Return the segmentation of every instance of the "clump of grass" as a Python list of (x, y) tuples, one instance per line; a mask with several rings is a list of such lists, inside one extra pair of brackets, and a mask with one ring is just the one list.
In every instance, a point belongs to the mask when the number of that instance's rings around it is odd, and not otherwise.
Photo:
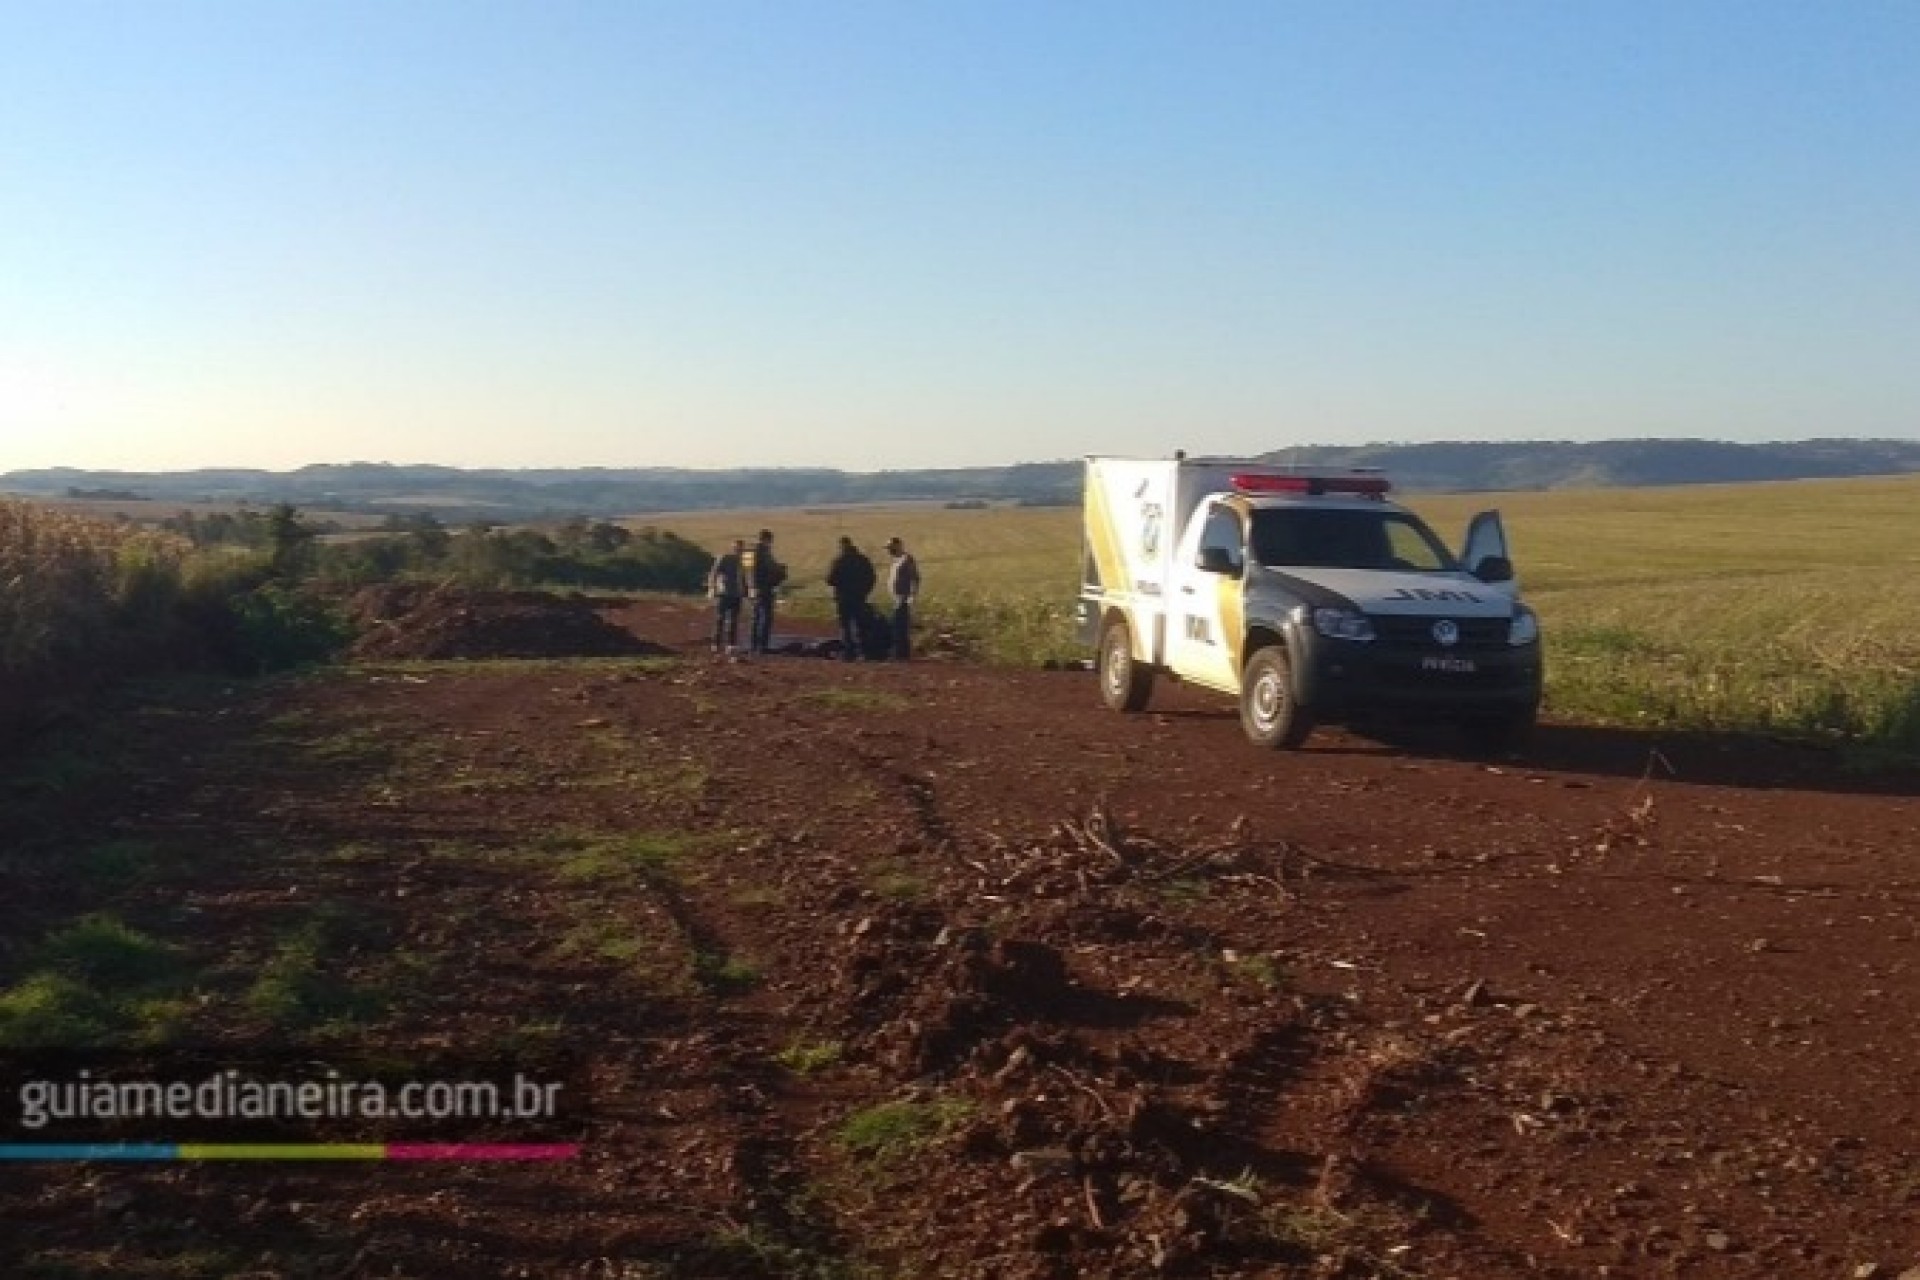
[(1183, 876), (1162, 883), (1158, 888), (1159, 895), (1170, 903), (1193, 905), (1209, 900), (1213, 887), (1205, 879), (1189, 876)]
[(51, 971), (32, 974), (0, 994), (0, 1048), (17, 1049), (96, 1046), (110, 1042), (115, 1036), (120, 1020), (111, 1002), (83, 982)]
[(774, 1055), (774, 1061), (797, 1075), (805, 1076), (837, 1064), (843, 1056), (843, 1045), (837, 1041), (813, 1041), (804, 1039), (793, 1042)]
[(993, 594), (963, 596), (928, 607), (924, 619), (930, 633), (946, 635), (963, 653), (997, 665), (1034, 666), (1080, 659), (1088, 655), (1076, 636), (1074, 621), (1075, 587), (1069, 577), (1057, 595), (1043, 598)]
[(112, 916), (98, 913), (81, 917), (49, 935), (36, 952), (39, 964), (95, 987), (137, 989), (165, 982), (181, 966), (180, 950), (130, 926)]
[(955, 1130), (974, 1113), (974, 1104), (961, 1098), (940, 1098), (927, 1101), (895, 1101), (878, 1104), (854, 1113), (843, 1122), (837, 1135), (843, 1148), (874, 1163), (890, 1163), (920, 1151)]
[(640, 935), (631, 927), (610, 919), (601, 918), (578, 923), (561, 938), (559, 948), (560, 954), (585, 957), (620, 964), (631, 964), (641, 956), (644, 950)]
[(1304, 1252), (1318, 1255), (1329, 1252), (1340, 1244), (1351, 1228), (1349, 1220), (1330, 1209), (1299, 1205), (1275, 1206), (1267, 1216), (1268, 1228), (1275, 1240)]
[(758, 968), (747, 960), (721, 952), (701, 951), (695, 954), (693, 961), (693, 974), (698, 985), (713, 995), (739, 994), (751, 989), (758, 983), (760, 976)]
[[(608, 978), (627, 992), (648, 995), (692, 995), (702, 984), (703, 975), (697, 963), (697, 955), (676, 940), (670, 941), (616, 916), (599, 915), (579, 921), (562, 935), (555, 948), (556, 958), (608, 967)], [(743, 973), (727, 970), (722, 962), (710, 981), (722, 988), (731, 980), (745, 986), (748, 982)]]
[(807, 690), (798, 695), (804, 700), (834, 710), (854, 712), (879, 712), (908, 710), (912, 705), (909, 700), (897, 694), (880, 690), (825, 688)]
[(158, 1043), (176, 1036), (192, 1008), (185, 991), (189, 974), (182, 951), (108, 915), (95, 913), (75, 920), (50, 934), (33, 953), (33, 972), (0, 994), (0, 1048), (93, 1047), (119, 1042)]
[(1254, 954), (1238, 957), (1226, 963), (1228, 971), (1233, 977), (1270, 991), (1280, 989), (1287, 984), (1287, 976), (1282, 966), (1270, 956), (1265, 954)]
[(353, 1025), (376, 1015), (386, 1004), (386, 992), (374, 983), (353, 981), (339, 972), (354, 943), (363, 938), (369, 923), (337, 905), (323, 904), (283, 937), (261, 965), (243, 1000), (248, 1012), (282, 1030)]
[(516, 1020), (509, 1026), (501, 1040), (502, 1051), (509, 1053), (532, 1053), (548, 1050), (566, 1044), (576, 1032), (567, 1023), (564, 1015), (539, 1015)]
[(698, 844), (696, 837), (682, 833), (649, 832), (585, 839), (574, 838), (563, 843), (572, 846), (559, 863), (558, 874), (563, 881), (606, 885), (672, 882), (685, 859)]
[(926, 877), (899, 863), (887, 862), (874, 867), (869, 874), (869, 881), (874, 893), (890, 901), (902, 903), (924, 902), (933, 896), (933, 886)]

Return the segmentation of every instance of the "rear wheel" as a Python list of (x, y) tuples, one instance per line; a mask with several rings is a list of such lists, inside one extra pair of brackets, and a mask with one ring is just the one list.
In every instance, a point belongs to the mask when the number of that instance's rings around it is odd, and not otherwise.
[(1101, 634), (1098, 664), (1098, 671), (1103, 702), (1112, 710), (1131, 714), (1145, 708), (1151, 695), (1153, 675), (1151, 667), (1134, 661), (1130, 628), (1124, 619), (1116, 617), (1107, 622)]
[(1242, 725), (1247, 738), (1257, 746), (1279, 749), (1298, 748), (1314, 729), (1311, 717), (1299, 706), (1293, 695), (1290, 663), (1284, 648), (1274, 645), (1257, 650), (1249, 659), (1243, 672), (1240, 708)]

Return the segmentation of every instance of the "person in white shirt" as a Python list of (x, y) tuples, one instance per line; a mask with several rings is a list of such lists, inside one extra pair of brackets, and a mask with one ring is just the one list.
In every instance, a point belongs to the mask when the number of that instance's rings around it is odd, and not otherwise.
[(892, 657), (903, 662), (910, 658), (911, 648), (910, 640), (913, 605), (920, 589), (921, 579), (915, 558), (907, 551), (901, 538), (893, 535), (885, 544), (890, 560), (887, 581), (889, 592), (895, 602), (891, 621)]

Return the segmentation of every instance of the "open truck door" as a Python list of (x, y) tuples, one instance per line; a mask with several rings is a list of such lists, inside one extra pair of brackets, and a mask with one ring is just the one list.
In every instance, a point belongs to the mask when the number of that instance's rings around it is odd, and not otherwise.
[(1469, 522), (1460, 558), (1462, 565), (1471, 575), (1509, 597), (1518, 596), (1518, 584), (1501, 516), (1497, 510), (1479, 512)]

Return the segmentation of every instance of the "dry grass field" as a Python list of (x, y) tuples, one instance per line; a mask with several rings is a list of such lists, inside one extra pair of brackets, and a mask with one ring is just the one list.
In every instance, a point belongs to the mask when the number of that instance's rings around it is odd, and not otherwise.
[[(1451, 541), (1472, 513), (1492, 505), (1504, 511), (1525, 591), (1544, 616), (1549, 642), (1549, 715), (1604, 723), (1783, 732), (1913, 747), (1920, 734), (1920, 477), (1725, 486), (1408, 497), (1407, 501)], [(1015, 663), (1073, 655), (1069, 621), (1078, 581), (1080, 512), (1074, 508), (951, 509), (923, 505), (838, 509), (708, 512), (648, 516), (642, 520), (712, 546), (767, 526), (792, 570), (797, 605), (825, 602), (820, 577), (843, 532), (874, 553), (896, 531), (921, 560), (928, 617), (983, 634), (988, 655)]]

